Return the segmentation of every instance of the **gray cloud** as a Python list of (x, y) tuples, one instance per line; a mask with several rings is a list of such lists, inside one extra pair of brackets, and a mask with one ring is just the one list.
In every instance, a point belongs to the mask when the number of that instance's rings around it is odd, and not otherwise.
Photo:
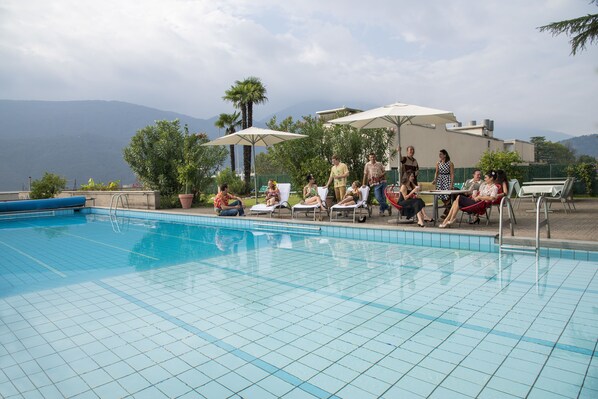
[(538, 32), (536, 26), (597, 11), (596, 7), (585, 2), (560, 0), (500, 1), (430, 1), (417, 3), (406, 1), (259, 1), (231, 1), (107, 0), (101, 2), (86, 0), (4, 0), (0, 9), (0, 99), (78, 100), (97, 99), (126, 101), (207, 118), (232, 108), (220, 98), (233, 81), (252, 75), (260, 77), (267, 86), (269, 102), (255, 111), (258, 117), (306, 100), (327, 100), (350, 106), (354, 101), (383, 105), (397, 100), (451, 110), (462, 120), (487, 118), (573, 134), (590, 134), (598, 129), (597, 100), (596, 45), (572, 58), (567, 39)]

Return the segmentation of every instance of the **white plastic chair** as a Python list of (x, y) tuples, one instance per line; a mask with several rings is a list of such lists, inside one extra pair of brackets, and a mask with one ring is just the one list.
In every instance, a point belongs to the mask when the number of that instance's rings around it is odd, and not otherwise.
[[(355, 223), (358, 210), (360, 216), (365, 209), (371, 218), (371, 209), (367, 204), (370, 188), (369, 186), (365, 186), (358, 189), (361, 191), (361, 198), (356, 204), (352, 205), (335, 205), (331, 207), (330, 212), (330, 221), (339, 221), (338, 214), (334, 217), (337, 212), (347, 212), (352, 211), (353, 215), (353, 223)], [(348, 193), (349, 192), (353, 189), (349, 189)]]
[(271, 218), (278, 209), (278, 214), (281, 214), (282, 209), (291, 209), (288, 200), (290, 195), (291, 187), (291, 183), (278, 183), (278, 188), (280, 192), (280, 199), (279, 203), (271, 206), (267, 206), (266, 204), (257, 204), (251, 207), (250, 212), (252, 215), (269, 214)]
[(532, 203), (534, 198), (533, 194), (525, 194), (523, 189), (520, 185), (518, 181), (516, 180), (513, 186), (514, 188), (514, 193), (516, 194), (517, 204), (516, 208), (518, 209), (522, 198), (528, 198), (532, 200)]
[[(570, 211), (576, 210), (573, 202), (572, 195), (573, 186), (574, 182), (574, 178), (570, 176), (565, 182), (561, 191), (552, 196), (548, 196), (544, 198), (550, 203), (557, 201), (561, 202), (566, 214), (567, 212), (567, 206)], [(573, 208), (570, 206), (573, 205)]]
[[(295, 215), (299, 212), (305, 212), (306, 216), (313, 211), (313, 220), (316, 221), (316, 214), (317, 212), (321, 219), (321, 212), (320, 205), (316, 204), (298, 204), (292, 207), (292, 218), (295, 218)], [(328, 187), (318, 187), (318, 194), (323, 204), (326, 204), (326, 200), (328, 193)]]

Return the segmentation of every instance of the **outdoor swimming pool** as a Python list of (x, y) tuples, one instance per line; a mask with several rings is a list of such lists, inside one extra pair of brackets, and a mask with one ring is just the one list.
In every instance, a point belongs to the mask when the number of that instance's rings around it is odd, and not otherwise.
[(327, 236), (306, 229), (304, 234), (248, 230), (89, 214), (0, 221), (0, 396), (10, 398), (59, 397), (205, 398), (417, 398), (526, 397), (531, 398), (598, 397), (598, 283), (596, 262), (555, 257), (536, 259), (532, 256), (473, 251), (459, 248), (428, 247)]

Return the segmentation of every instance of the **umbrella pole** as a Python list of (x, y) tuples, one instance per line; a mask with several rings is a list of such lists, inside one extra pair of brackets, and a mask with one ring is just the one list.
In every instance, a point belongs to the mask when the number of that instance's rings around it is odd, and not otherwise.
[(258, 198), (257, 181), (256, 164), (255, 145), (256, 144), (252, 144), (253, 165), (254, 175), (254, 180), (255, 200), (256, 205), (258, 202)]
[[(402, 155), (398, 154), (398, 168), (397, 172), (398, 176), (397, 184), (400, 188), (401, 180), (401, 156)], [(400, 131), (401, 125), (399, 124), (397, 124), (397, 147), (399, 147), (401, 146), (400, 141)]]

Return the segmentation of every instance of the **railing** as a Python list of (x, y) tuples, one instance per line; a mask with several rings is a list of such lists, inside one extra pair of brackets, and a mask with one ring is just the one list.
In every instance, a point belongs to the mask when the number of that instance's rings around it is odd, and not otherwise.
[[(540, 196), (537, 201), (536, 206), (535, 237), (535, 243), (534, 247), (519, 245), (515, 245), (505, 244), (503, 241), (503, 209), (505, 204), (511, 216), (513, 215), (513, 211), (510, 199), (507, 197), (503, 197), (500, 204), (499, 213), (499, 238), (498, 236), (499, 251), (508, 250), (506, 251), (528, 253), (533, 251), (538, 256), (540, 249), (540, 228), (546, 226), (547, 232), (547, 238), (550, 238), (550, 228), (548, 214), (548, 209), (545, 197), (544, 196)], [(540, 210), (543, 204), (544, 212), (544, 220), (540, 221)], [(510, 226), (511, 236), (514, 236), (514, 226), (510, 219)]]
[(121, 207), (129, 209), (128, 194), (124, 193), (118, 193), (113, 195), (110, 202), (109, 215), (113, 215), (116, 216), (116, 213), (120, 202)]

